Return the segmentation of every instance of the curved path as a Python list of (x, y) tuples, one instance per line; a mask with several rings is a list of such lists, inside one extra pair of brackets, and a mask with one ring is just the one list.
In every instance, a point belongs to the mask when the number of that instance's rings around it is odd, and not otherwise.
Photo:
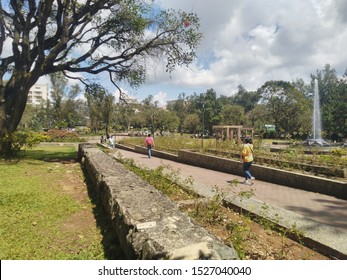
[[(254, 185), (248, 186), (239, 183), (236, 188), (240, 190), (253, 189), (256, 199), (264, 202), (302, 215), (311, 219), (340, 229), (347, 232), (347, 200), (338, 199), (332, 196), (324, 195), (271, 183), (256, 180)], [(150, 160), (146, 155), (120, 149), (116, 149), (114, 153), (116, 154), (120, 153), (125, 158), (130, 158), (135, 160), (138, 164), (146, 166), (149, 168), (155, 168), (161, 165), (168, 165), (175, 170), (180, 170), (179, 174), (183, 179), (191, 176), (196, 184), (213, 188), (217, 187), (225, 192), (230, 191), (230, 182), (233, 180), (243, 181), (243, 178), (239, 176), (198, 167), (159, 158), (153, 157)]]

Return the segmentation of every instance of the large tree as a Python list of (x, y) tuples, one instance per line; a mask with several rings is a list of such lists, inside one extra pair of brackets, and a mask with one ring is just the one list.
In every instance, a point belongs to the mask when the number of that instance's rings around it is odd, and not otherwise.
[(123, 101), (119, 101), (115, 106), (114, 122), (112, 127), (117, 131), (124, 131), (128, 130), (133, 126), (134, 126), (136, 118), (136, 109), (139, 105), (135, 103), (127, 103)]
[(81, 117), (77, 110), (81, 104), (81, 100), (75, 100), (81, 91), (78, 83), (68, 88), (68, 79), (60, 72), (50, 74), (51, 85), (52, 84), (51, 92), (52, 118), (51, 123), (53, 127), (62, 128), (73, 127), (80, 123), (82, 118)]
[(260, 103), (266, 106), (265, 107), (268, 114), (267, 119), (272, 119), (278, 133), (298, 133), (302, 135), (309, 133), (311, 125), (311, 113), (310, 100), (297, 88), (291, 83), (284, 81), (267, 81), (262, 87), (258, 89), (258, 93), (261, 97)]
[(108, 135), (109, 133), (109, 129), (111, 117), (114, 107), (114, 100), (115, 100), (114, 96), (109, 93), (103, 86), (94, 83), (86, 87), (85, 96), (89, 110), (89, 125), (93, 132), (97, 132), (101, 129), (105, 128), (105, 134)]
[(175, 112), (179, 120), (178, 131), (181, 133), (183, 133), (185, 119), (188, 114), (188, 102), (185, 93), (181, 93), (180, 95), (179, 93), (178, 99), (172, 104), (168, 104), (168, 110)]
[(185, 131), (189, 133), (193, 133), (195, 134), (199, 132), (198, 130), (200, 123), (200, 119), (198, 114), (194, 113), (195, 114), (188, 114), (185, 119), (184, 121), (184, 125)]
[(0, 153), (9, 148), (9, 143), (1, 140), (7, 135), (15, 131), (25, 108), (29, 89), (37, 82), (40, 77), (54, 73), (61, 72), (68, 77), (82, 77), (86, 74), (95, 74), (106, 73), (114, 85), (119, 89), (119, 82), (126, 79), (130, 84), (136, 86), (144, 81), (146, 67), (145, 62), (149, 57), (166, 59), (167, 71), (171, 71), (178, 65), (188, 65), (195, 57), (195, 50), (202, 34), (198, 33), (199, 20), (195, 14), (178, 11), (161, 11), (154, 1), (137, 0), (10, 0), (0, 2)]
[(143, 119), (144, 123), (145, 126), (149, 129), (151, 134), (154, 135), (156, 131), (156, 130), (160, 129), (161, 123), (161, 115), (163, 111), (163, 109), (159, 108), (158, 105), (158, 101), (154, 101), (154, 95), (150, 95), (142, 101), (141, 111), (139, 115)]
[[(202, 124), (204, 128), (204, 130), (208, 130), (209, 133), (213, 132), (212, 131), (212, 126), (215, 125), (219, 124), (221, 121), (221, 104), (220, 104), (218, 99), (217, 98), (217, 94), (215, 90), (211, 88), (206, 91), (206, 93), (201, 93), (197, 102), (196, 105), (200, 111), (201, 121)], [(208, 131), (204, 131), (204, 135), (206, 132)]]
[(235, 96), (232, 97), (232, 102), (233, 104), (241, 106), (245, 108), (245, 111), (246, 113), (252, 110), (256, 105), (260, 99), (261, 97), (258, 92), (249, 92), (241, 85), (238, 86), (238, 91)]
[(324, 137), (330, 137), (334, 134), (338, 134), (341, 136), (338, 138), (343, 138), (347, 136), (347, 85), (346, 72), (343, 78), (338, 78), (337, 74), (335, 69), (331, 68), (329, 64), (326, 64), (323, 70), (317, 70), (316, 76), (312, 75), (312, 85), (313, 83), (313, 79), (318, 79), (320, 100), (322, 119), (322, 125), (324, 130), (326, 134)]
[(224, 105), (221, 110), (221, 123), (225, 125), (243, 125), (246, 119), (245, 116), (245, 110), (242, 106), (236, 105), (232, 105), (226, 104), (228, 105)]

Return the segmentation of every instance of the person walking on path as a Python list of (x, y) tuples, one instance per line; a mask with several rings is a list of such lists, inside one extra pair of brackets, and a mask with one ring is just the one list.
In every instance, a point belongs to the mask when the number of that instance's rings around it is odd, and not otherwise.
[(255, 178), (252, 176), (249, 170), (252, 164), (254, 159), (253, 154), (253, 142), (251, 138), (246, 138), (245, 141), (241, 154), (241, 160), (243, 165), (243, 169), (245, 174), (245, 181), (242, 183), (249, 185), (253, 185)]
[(108, 140), (109, 142), (109, 146), (110, 148), (114, 148), (115, 143), (113, 137), (114, 136), (110, 136)]
[(147, 148), (148, 152), (148, 158), (151, 158), (152, 150), (152, 149), (154, 146), (154, 140), (152, 136), (151, 138), (151, 134), (148, 134), (146, 138), (145, 139), (145, 144)]

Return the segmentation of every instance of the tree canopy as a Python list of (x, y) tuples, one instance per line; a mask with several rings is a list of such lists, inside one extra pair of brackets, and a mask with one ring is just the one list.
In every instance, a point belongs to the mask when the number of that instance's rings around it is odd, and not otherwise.
[(260, 102), (265, 105), (265, 109), (272, 120), (278, 132), (285, 133), (290, 133), (294, 132), (302, 134), (308, 134), (311, 128), (307, 124), (311, 123), (306, 121), (311, 119), (311, 103), (309, 99), (291, 83), (284, 81), (268, 81), (258, 91), (261, 97)]
[[(169, 73), (178, 65), (189, 65), (193, 60), (201, 35), (198, 31), (199, 25), (199, 19), (195, 14), (182, 11), (161, 11), (154, 1), (136, 0), (88, 0), (84, 1), (72, 0), (12, 0), (0, 2), (0, 138), (15, 131), (25, 108), (29, 89), (37, 82), (40, 77), (54, 73), (61, 72), (67, 77), (79, 79), (88, 84), (87, 75), (107, 74), (111, 82), (119, 89), (121, 99), (123, 96), (118, 83), (125, 80), (133, 86), (137, 86), (144, 81), (146, 72), (146, 60), (153, 57), (166, 61), (166, 68)], [(0, 152), (7, 147), (6, 143), (1, 142)], [(189, 20), (189, 25), (185, 24)]]

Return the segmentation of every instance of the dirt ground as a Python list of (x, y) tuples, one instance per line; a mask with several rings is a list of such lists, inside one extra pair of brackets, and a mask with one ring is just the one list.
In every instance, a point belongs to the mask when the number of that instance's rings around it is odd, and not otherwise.
[(86, 241), (98, 239), (104, 250), (104, 257), (108, 259), (126, 259), (120, 248), (118, 241), (113, 233), (105, 213), (97, 199), (93, 189), (89, 181), (85, 179), (80, 163), (72, 161), (62, 163), (69, 166), (68, 171), (61, 178), (60, 187), (62, 192), (67, 194), (79, 203), (83, 205), (82, 210), (75, 213), (69, 217), (61, 227), (61, 231), (65, 233), (70, 233), (70, 238), (64, 238), (64, 241), (58, 240), (56, 246), (70, 247), (70, 250), (79, 250), (83, 248), (76, 248), (76, 242), (87, 249), (90, 244)]
[[(71, 166), (64, 176), (62, 176), (61, 185), (61, 190), (65, 193), (71, 196), (78, 202), (82, 204), (87, 204), (90, 199), (88, 193), (88, 189), (85, 182), (84, 183), (83, 175), (80, 169), (80, 164), (75, 162), (67, 162)], [(86, 228), (95, 227), (96, 223), (92, 208), (90, 208), (86, 205), (83, 211), (78, 212), (71, 216), (70, 219), (65, 222), (62, 227), (62, 230), (67, 231), (73, 232), (80, 231)]]
[[(238, 248), (241, 259), (260, 260), (323, 260), (330, 259), (306, 247), (305, 246), (286, 237), (283, 232), (279, 232), (265, 225), (261, 225), (227, 208), (221, 208), (216, 216), (206, 222), (206, 218), (201, 218), (197, 217), (195, 221), (214, 234), (218, 236), (228, 244), (232, 244)], [(71, 166), (70, 170), (63, 178), (61, 185), (61, 190), (70, 195), (79, 202), (85, 202), (91, 199), (92, 193), (84, 180), (82, 171), (76, 173), (76, 170), (81, 170), (79, 163), (69, 162)], [(88, 207), (72, 216), (66, 222), (63, 226), (62, 230), (70, 232), (82, 231), (87, 232), (101, 222), (97, 220), (99, 215), (95, 215), (102, 210), (96, 211), (97, 205), (94, 208)], [(119, 246), (115, 240), (106, 247), (112, 252), (104, 254), (110, 258), (120, 259), (123, 257)], [(181, 207), (181, 211), (192, 212), (196, 211), (197, 205), (193, 203)], [(69, 240), (68, 243), (74, 240)]]
[[(220, 237), (226, 244), (234, 246), (238, 251), (240, 258), (248, 260), (328, 260), (329, 258), (314, 251), (300, 243), (288, 238), (283, 231), (277, 230), (270, 224), (266, 223), (262, 225), (263, 221), (256, 222), (246, 216), (241, 215), (233, 210), (227, 208), (221, 207), (215, 219), (206, 220), (206, 215), (203, 217), (196, 217), (195, 221), (202, 226), (215, 235)], [(182, 208), (189, 213), (195, 212), (197, 206), (193, 204)]]

